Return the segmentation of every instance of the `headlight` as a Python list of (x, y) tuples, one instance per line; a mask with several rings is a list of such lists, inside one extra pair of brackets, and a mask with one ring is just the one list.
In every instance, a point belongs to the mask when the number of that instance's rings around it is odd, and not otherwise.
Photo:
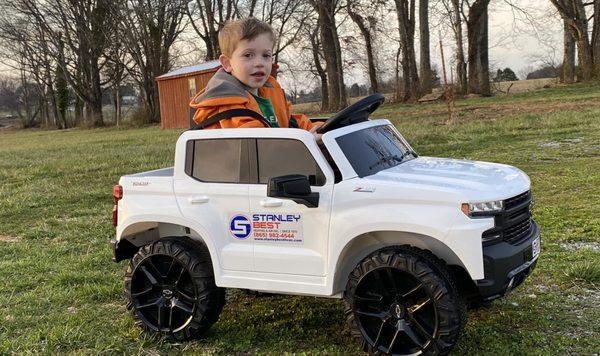
[(473, 203), (464, 203), (461, 205), (461, 209), (464, 214), (468, 216), (483, 214), (490, 213), (500, 212), (503, 208), (503, 200), (496, 200), (498, 201), (493, 201)]

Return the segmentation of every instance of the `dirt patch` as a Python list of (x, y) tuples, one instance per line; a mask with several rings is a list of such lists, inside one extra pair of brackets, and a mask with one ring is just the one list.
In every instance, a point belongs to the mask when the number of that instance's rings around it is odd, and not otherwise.
[(562, 146), (560, 145), (575, 145), (583, 142), (583, 138), (579, 137), (575, 138), (572, 138), (564, 139), (561, 141), (552, 141), (539, 143), (538, 146), (540, 148), (558, 148)]
[(600, 243), (596, 242), (577, 242), (573, 243), (564, 243), (560, 245), (562, 248), (568, 251), (577, 251), (583, 249), (588, 249), (596, 252), (600, 252)]
[(18, 118), (13, 116), (7, 116), (5, 117), (0, 117), (0, 131), (4, 130), (17, 129), (20, 127), (20, 123)]
[(20, 240), (20, 238), (10, 236), (0, 235), (0, 242), (19, 242)]

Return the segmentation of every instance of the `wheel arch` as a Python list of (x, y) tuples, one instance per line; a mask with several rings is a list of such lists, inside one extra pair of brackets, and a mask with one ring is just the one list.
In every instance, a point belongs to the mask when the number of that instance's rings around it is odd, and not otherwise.
[(382, 230), (363, 233), (349, 240), (342, 250), (336, 263), (333, 278), (333, 294), (343, 293), (349, 275), (358, 263), (367, 256), (373, 252), (382, 248), (397, 245), (409, 245), (420, 249), (429, 251), (454, 269), (466, 270), (460, 259), (452, 250), (452, 249), (441, 241), (430, 236), (411, 232), (399, 231), (390, 231)]
[(117, 235), (118, 238), (115, 247), (115, 260), (119, 261), (130, 258), (142, 247), (167, 237), (182, 237), (187, 238), (201, 245), (207, 249), (210, 255), (215, 275), (216, 276), (219, 269), (219, 262), (215, 247), (210, 239), (208, 233), (203, 227), (181, 219), (175, 220), (160, 219), (156, 218), (151, 220), (140, 218), (138, 219), (131, 219), (119, 227)]

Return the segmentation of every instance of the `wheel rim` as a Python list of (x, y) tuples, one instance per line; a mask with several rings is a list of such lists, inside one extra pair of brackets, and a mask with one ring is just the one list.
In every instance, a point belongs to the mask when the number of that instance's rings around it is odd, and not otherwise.
[(438, 316), (436, 300), (426, 287), (417, 277), (406, 271), (391, 267), (380, 267), (360, 278), (353, 297), (353, 312), (361, 332), (367, 342), (375, 349), (387, 354), (419, 354), (434, 341), (438, 333)]
[(197, 297), (191, 276), (185, 265), (172, 256), (159, 254), (146, 257), (136, 267), (133, 273), (131, 283), (131, 297), (135, 309), (143, 322), (154, 331), (167, 332), (176, 332), (184, 328), (191, 322), (196, 306)]

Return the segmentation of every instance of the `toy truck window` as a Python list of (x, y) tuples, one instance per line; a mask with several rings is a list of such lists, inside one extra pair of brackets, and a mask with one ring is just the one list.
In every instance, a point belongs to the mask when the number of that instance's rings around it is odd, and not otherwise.
[(357, 174), (361, 177), (372, 175), (380, 171), (397, 165), (412, 158), (411, 154), (407, 158), (405, 154), (409, 149), (404, 143), (401, 137), (389, 126), (376, 126), (350, 133), (346, 135), (336, 138), (336, 141)]
[(325, 176), (308, 149), (301, 141), (289, 139), (257, 139), (258, 170), (259, 184), (267, 184), (270, 178), (280, 176), (291, 174), (300, 174), (308, 176), (312, 186), (321, 186), (325, 184)]
[(248, 139), (204, 139), (202, 140), (194, 140), (188, 141), (186, 152), (186, 173), (196, 179), (204, 182), (227, 183), (249, 183), (248, 146)]

